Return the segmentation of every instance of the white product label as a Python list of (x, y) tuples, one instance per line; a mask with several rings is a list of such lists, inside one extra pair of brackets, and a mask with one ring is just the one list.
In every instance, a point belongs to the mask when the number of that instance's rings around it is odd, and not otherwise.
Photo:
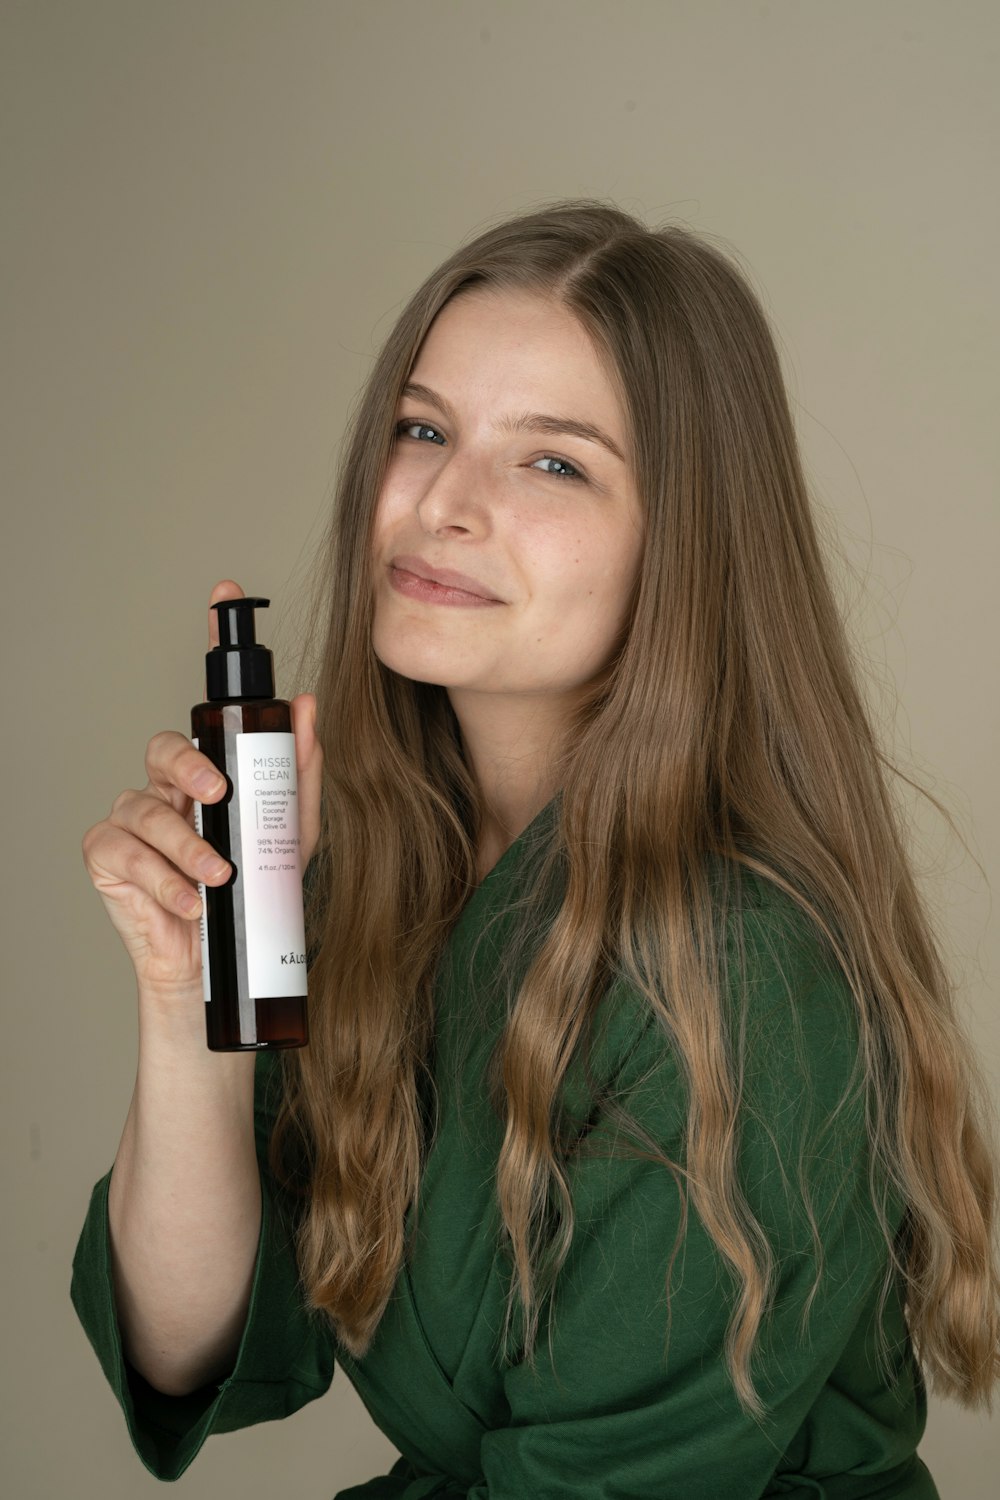
[[(198, 887), (202, 905), (199, 922), (200, 930), (203, 997), (207, 1004), (211, 999), (211, 987), (207, 919), (207, 901), (206, 888), (204, 882), (200, 882)], [(193, 803), (196, 833), (204, 838), (202, 804), (196, 799)], [(195, 748), (199, 748), (199, 739), (195, 737), (191, 740)]]
[(244, 902), (248, 988), (250, 997), (294, 997), (306, 994), (306, 960), (296, 763), (294, 735), (289, 732), (237, 733), (236, 737), (237, 775), (241, 851), (234, 854)]

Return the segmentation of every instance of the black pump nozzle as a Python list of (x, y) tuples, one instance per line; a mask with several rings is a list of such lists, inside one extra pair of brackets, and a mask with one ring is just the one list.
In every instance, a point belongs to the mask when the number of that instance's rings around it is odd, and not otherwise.
[(208, 702), (229, 699), (269, 699), (274, 697), (274, 676), (272, 651), (256, 642), (255, 608), (270, 606), (267, 598), (247, 597), (218, 601), (211, 606), (218, 614), (220, 644), (209, 651), (206, 657), (206, 685)]

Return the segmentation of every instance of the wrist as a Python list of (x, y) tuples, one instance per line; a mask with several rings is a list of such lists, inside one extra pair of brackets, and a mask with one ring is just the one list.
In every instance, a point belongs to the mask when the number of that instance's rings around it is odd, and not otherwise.
[(139, 1030), (139, 1058), (151, 1053), (184, 1067), (222, 1078), (243, 1078), (253, 1074), (255, 1051), (213, 1051), (207, 1045), (206, 1004), (200, 982), (196, 985), (159, 990), (140, 983), (138, 990)]

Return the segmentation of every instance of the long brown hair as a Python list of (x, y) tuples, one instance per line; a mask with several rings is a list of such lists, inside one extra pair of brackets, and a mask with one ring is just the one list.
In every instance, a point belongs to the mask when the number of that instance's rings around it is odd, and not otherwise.
[(296, 1241), (306, 1294), (355, 1358), (367, 1351), (407, 1251), (403, 1217), (416, 1198), (428, 1146), (422, 1102), (433, 1035), (434, 979), (446, 941), (474, 885), (482, 809), (445, 689), (395, 675), (372, 653), (372, 527), (403, 387), (434, 317), (451, 298), (477, 286), (554, 295), (581, 321), (620, 398), (647, 536), (628, 627), (614, 660), (574, 716), (558, 759), (558, 814), (539, 889), (560, 870), (562, 897), (516, 985), (491, 1075), (493, 1104), (506, 1125), (495, 1185), (512, 1270), (507, 1318), (518, 1300), (531, 1357), (543, 1299), (572, 1241), (573, 1210), (553, 1107), (611, 970), (625, 977), (676, 1047), (690, 1096), (683, 1165), (656, 1153), (703, 1221), (739, 1288), (725, 1352), (734, 1388), (748, 1412), (762, 1413), (749, 1361), (774, 1285), (772, 1252), (742, 1193), (736, 1169), (740, 1100), (716, 963), (719, 912), (707, 885), (705, 852), (780, 888), (828, 938), (855, 995), (871, 1155), (906, 1204), (908, 1234), (895, 1240), (881, 1203), (888, 1275), (903, 1277), (908, 1327), (925, 1374), (942, 1394), (987, 1406), (1000, 1368), (993, 1167), (985, 1129), (989, 1103), (957, 1020), (952, 987), (913, 875), (887, 771), (904, 779), (875, 738), (822, 554), (775, 346), (760, 301), (732, 256), (679, 224), (651, 229), (608, 202), (568, 199), (490, 226), (431, 273), (402, 310), (351, 413), (312, 599), (319, 651), (313, 679), (325, 765), (321, 840), (308, 874), (311, 1046), (282, 1054), (284, 1098), (270, 1146), (273, 1169), (303, 1196)]

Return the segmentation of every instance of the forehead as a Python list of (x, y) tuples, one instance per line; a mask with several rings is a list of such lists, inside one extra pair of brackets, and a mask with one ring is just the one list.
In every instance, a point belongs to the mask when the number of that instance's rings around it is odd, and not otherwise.
[(501, 403), (557, 411), (586, 420), (599, 421), (624, 447), (624, 422), (614, 381), (588, 333), (577, 317), (559, 300), (536, 293), (476, 287), (453, 298), (437, 314), (422, 343), (410, 372), (410, 379), (435, 389), (457, 406), (465, 402)]

